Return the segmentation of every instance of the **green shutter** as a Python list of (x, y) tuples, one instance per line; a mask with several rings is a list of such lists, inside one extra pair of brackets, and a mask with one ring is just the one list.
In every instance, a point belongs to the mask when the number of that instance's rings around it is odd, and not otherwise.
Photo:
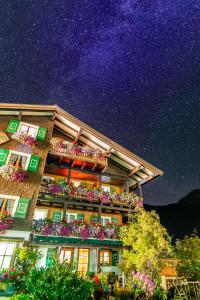
[(19, 218), (26, 218), (27, 213), (29, 205), (30, 199), (26, 198), (20, 198), (18, 204), (14, 217)]
[(85, 216), (84, 214), (78, 214), (77, 217), (78, 222), (79, 220), (83, 220), (84, 222)]
[(67, 185), (66, 181), (63, 177), (63, 179), (59, 179), (58, 182), (59, 185), (64, 187), (65, 186)]
[(44, 141), (46, 137), (47, 131), (47, 129), (45, 128), (39, 127), (38, 132), (36, 138), (36, 139), (40, 141)]
[(53, 213), (52, 220), (55, 221), (60, 221), (62, 217), (62, 215), (61, 211), (54, 211)]
[(13, 133), (17, 132), (18, 129), (20, 124), (20, 121), (16, 119), (11, 119), (8, 124), (7, 129), (6, 127), (6, 132)]
[(54, 259), (54, 258), (56, 254), (56, 249), (54, 248), (48, 248), (47, 252), (46, 261), (46, 266), (49, 267), (47, 266), (52, 266)]
[(112, 254), (112, 266), (117, 266), (119, 262), (119, 252), (118, 251), (114, 251), (113, 249)]
[(37, 172), (39, 168), (40, 158), (39, 156), (35, 155), (31, 155), (31, 156), (27, 170), (33, 172)]
[(9, 154), (10, 150), (5, 149), (1, 148), (0, 149), (0, 166), (1, 166), (5, 165)]
[(116, 218), (111, 218), (111, 222), (115, 222), (113, 223), (118, 224), (118, 219)]

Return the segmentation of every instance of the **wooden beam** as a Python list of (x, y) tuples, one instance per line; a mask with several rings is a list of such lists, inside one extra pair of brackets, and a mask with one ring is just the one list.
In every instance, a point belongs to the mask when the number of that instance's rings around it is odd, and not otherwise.
[(92, 171), (94, 171), (97, 166), (97, 162), (96, 165), (95, 163), (91, 170)]
[(85, 161), (81, 167), (81, 172), (83, 170), (86, 165), (86, 163)]
[(81, 134), (82, 134), (82, 130), (81, 127), (77, 134), (74, 140), (75, 145), (77, 143), (79, 139)]
[(131, 177), (133, 175), (140, 169), (141, 165), (137, 166), (134, 168), (132, 170), (128, 175), (128, 177)]
[(75, 160), (74, 160), (71, 166), (71, 168), (73, 168), (75, 164)]

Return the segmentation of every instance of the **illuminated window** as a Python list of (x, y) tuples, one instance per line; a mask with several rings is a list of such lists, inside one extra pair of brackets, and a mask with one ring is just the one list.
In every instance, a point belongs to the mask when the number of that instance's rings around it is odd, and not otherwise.
[(106, 186), (102, 185), (101, 187), (103, 191), (108, 192), (110, 192), (110, 186), (104, 185)]
[(67, 213), (66, 216), (67, 222), (71, 223), (75, 221), (76, 219), (77, 221), (77, 214), (73, 213)]
[(100, 264), (105, 265), (110, 265), (111, 263), (111, 251), (107, 250), (101, 250), (100, 253)]
[(27, 167), (29, 160), (30, 156), (28, 153), (27, 155), (23, 153), (23, 154), (19, 152), (13, 151), (12, 152), (9, 159), (8, 164), (13, 166), (21, 168), (25, 170), (27, 169)]
[(89, 254), (89, 249), (79, 249), (79, 254), (78, 267), (78, 271), (83, 274), (86, 274), (88, 270), (88, 266)]
[(13, 215), (14, 213), (14, 212), (16, 205), (15, 206), (16, 202), (15, 204), (16, 199), (11, 197), (12, 198), (7, 198), (6, 196), (6, 199), (3, 195), (2, 198), (0, 195), (0, 212), (6, 212), (10, 215)]
[(34, 219), (37, 220), (43, 219), (47, 218), (48, 212), (48, 210), (46, 209), (37, 209), (36, 207), (34, 214)]
[(0, 242), (0, 269), (3, 268), (9, 268), (11, 263), (11, 261), (15, 248), (15, 243), (8, 243)]
[(30, 136), (34, 138), (36, 137), (38, 130), (38, 128), (40, 127), (29, 124), (25, 123), (21, 123), (19, 130), (19, 132), (23, 132), (25, 135)]
[(80, 181), (72, 180), (73, 185), (76, 187), (80, 186), (81, 182), (80, 184)]
[(105, 225), (106, 227), (107, 223), (111, 223), (112, 222), (112, 218), (110, 217), (101, 217), (101, 222), (104, 227)]
[(65, 261), (68, 263), (71, 263), (73, 256), (73, 249), (66, 248), (62, 248), (61, 252), (60, 253), (60, 261), (61, 263)]

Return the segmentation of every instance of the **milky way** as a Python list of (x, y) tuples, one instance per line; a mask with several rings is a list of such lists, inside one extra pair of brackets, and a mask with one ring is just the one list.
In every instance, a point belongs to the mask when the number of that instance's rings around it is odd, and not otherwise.
[(177, 201), (193, 188), (200, 188), (200, 157), (199, 153), (200, 143), (200, 0), (117, 0), (113, 1), (91, 0), (70, 1), (62, 0), (57, 1), (33, 0), (20, 1), (2, 0), (0, 11), (0, 100), (6, 102), (57, 104), (85, 122), (163, 170), (166, 175), (144, 186), (144, 194), (146, 203), (163, 204)]

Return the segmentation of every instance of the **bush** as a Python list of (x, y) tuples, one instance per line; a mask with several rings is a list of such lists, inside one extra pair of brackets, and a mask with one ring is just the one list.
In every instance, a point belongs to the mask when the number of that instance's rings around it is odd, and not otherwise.
[(35, 268), (30, 272), (28, 277), (26, 281), (28, 293), (30, 293), (32, 297), (31, 299), (36, 300), (78, 300), (76, 299), (84, 300), (88, 300), (93, 290), (93, 284), (80, 275), (77, 271), (76, 267), (65, 262), (60, 265), (56, 260), (53, 265), (45, 268)]
[(28, 294), (16, 294), (18, 295), (14, 295), (11, 299), (12, 300), (29, 300), (34, 299)]

